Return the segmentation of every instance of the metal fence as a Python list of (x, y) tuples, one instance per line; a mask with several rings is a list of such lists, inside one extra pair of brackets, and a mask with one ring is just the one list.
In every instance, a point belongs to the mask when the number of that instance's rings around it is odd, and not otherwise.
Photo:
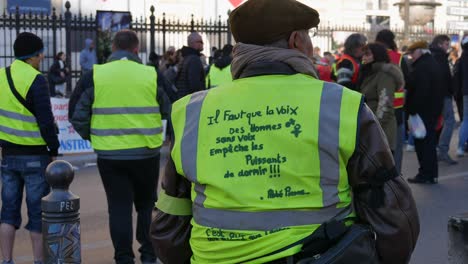
[[(61, 50), (67, 54), (67, 64), (72, 72), (72, 77), (68, 82), (66, 89), (70, 90), (77, 80), (81, 71), (79, 63), (79, 53), (84, 47), (85, 38), (96, 40), (98, 24), (94, 15), (70, 14), (70, 1), (65, 3), (66, 13), (57, 15), (54, 7), (51, 15), (37, 14), (20, 14), (19, 9), (13, 14), (3, 13), (0, 17), (0, 68), (8, 65), (14, 60), (13, 49), (13, 43), (16, 37), (20, 32), (27, 31), (33, 32), (43, 39), (46, 46), (45, 59), (40, 67), (45, 74), (53, 61), (54, 55)], [(220, 48), (227, 43), (231, 44), (233, 41), (227, 21), (223, 21), (220, 17), (214, 20), (195, 19), (193, 15), (189, 21), (181, 21), (177, 19), (167, 18), (164, 13), (157, 18), (154, 14), (155, 7), (151, 6), (149, 17), (132, 17), (131, 28), (136, 31), (140, 39), (140, 56), (143, 62), (147, 62), (148, 56), (152, 50), (161, 55), (169, 46), (182, 47), (186, 42), (187, 35), (191, 32), (197, 31), (204, 37), (206, 53), (214, 46)], [(314, 46), (318, 46), (324, 51), (330, 51), (338, 48), (337, 34), (347, 34), (355, 32), (359, 32), (368, 36), (369, 40), (373, 40), (379, 28), (369, 26), (368, 23), (361, 26), (341, 26), (321, 25), (318, 30), (318, 34), (313, 40)], [(459, 34), (455, 31), (437, 30), (430, 30), (419, 27), (410, 27), (410, 40), (422, 39), (429, 40), (436, 34)], [(399, 40), (403, 39), (403, 29), (392, 29)]]

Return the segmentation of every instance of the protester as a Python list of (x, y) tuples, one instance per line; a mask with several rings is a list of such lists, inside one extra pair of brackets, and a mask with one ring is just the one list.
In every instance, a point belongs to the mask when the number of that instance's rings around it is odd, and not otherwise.
[(176, 49), (174, 46), (170, 46), (164, 53), (162, 58), (160, 62), (160, 66), (159, 68), (164, 75), (165, 71), (176, 64), (176, 57), (177, 59), (176, 53)]
[(331, 52), (327, 51), (328, 52), (324, 52), (324, 56), (323, 56), (328, 62), (330, 66), (334, 63), (335, 63), (335, 58), (333, 54)]
[(336, 63), (336, 72), (334, 78), (337, 83), (346, 87), (353, 90), (357, 90), (358, 89), (357, 85), (359, 76), (360, 65), (361, 59), (363, 55), (363, 49), (367, 42), (367, 38), (364, 35), (357, 33), (352, 34), (346, 39), (344, 49), (344, 53)]
[(436, 148), (437, 144), (436, 131), (437, 121), (442, 112), (443, 104), (443, 96), (442, 96), (444, 84), (442, 82), (439, 65), (431, 55), (427, 42), (423, 41), (419, 41), (414, 43), (408, 48), (408, 52), (412, 58), (413, 62), (409, 83), (407, 85), (407, 101), (406, 108), (409, 115), (419, 115), (425, 125), (426, 134), (424, 138), (416, 138), (414, 139), (417, 156), (420, 167), (416, 176), (407, 180), (412, 183), (430, 183), (434, 184), (438, 182), (438, 169)]
[(160, 61), (160, 56), (158, 55), (153, 51), (149, 54), (147, 65), (150, 66), (154, 67), (157, 71), (159, 69)]
[[(395, 110), (395, 115), (397, 122), (396, 145), (394, 152), (394, 158), (397, 170), (401, 175), (402, 171), (402, 167), (403, 151), (404, 140), (406, 133), (404, 109), (405, 93), (404, 87), (402, 86), (397, 89), (394, 95), (394, 101), (393, 106)], [(397, 45), (395, 41), (395, 36), (393, 32), (387, 29), (385, 29), (378, 32), (377, 36), (375, 41), (385, 46), (387, 50), (390, 60), (390, 62), (398, 66), (403, 74), (405, 82), (408, 82), (409, 74), (409, 70), (408, 66), (407, 61), (403, 55), (398, 51)]]
[[(352, 263), (408, 263), (419, 233), (418, 215), (409, 187), (395, 170), (392, 155), (380, 126), (360, 94), (339, 85), (318, 80), (312, 61), (313, 49), (308, 30), (319, 25), (319, 16), (317, 11), (295, 0), (249, 0), (230, 13), (229, 23), (236, 43), (233, 54), (232, 71), (234, 81), (214, 89), (198, 92), (178, 100), (174, 105), (172, 114), (175, 136), (172, 152), (162, 184), (162, 198), (157, 204), (158, 209), (151, 230), (155, 250), (163, 263), (297, 263), (301, 260), (308, 263), (325, 252), (334, 257), (340, 258), (329, 249), (329, 244), (344, 243), (339, 238), (343, 233), (352, 234), (359, 226), (345, 220), (354, 211), (359, 222), (369, 224), (376, 233), (367, 237), (366, 242), (376, 241), (377, 248), (370, 246), (353, 259)], [(352, 255), (359, 243), (350, 243), (345, 249)]]
[(80, 53), (80, 63), (82, 74), (82, 75), (92, 70), (93, 66), (94, 65), (98, 63), (97, 59), (96, 52), (93, 40), (89, 38), (85, 40), (85, 47)]
[(462, 158), (465, 154), (465, 148), (467, 144), (468, 138), (468, 37), (465, 37), (462, 42), (462, 51), (463, 49), (462, 55), (459, 61), (460, 82), (459, 82), (461, 94), (463, 97), (463, 119), (460, 127), (459, 134), (459, 139), (457, 151), (457, 156)]
[(321, 51), (320, 47), (314, 47), (313, 52), (313, 59), (314, 63), (320, 62), (322, 59), (321, 55)]
[(187, 41), (188, 46), (183, 46), (182, 51), (183, 63), (177, 78), (175, 82), (175, 86), (177, 87), (178, 97), (181, 98), (186, 95), (199, 91), (204, 90), (206, 86), (205, 83), (205, 70), (200, 57), (202, 49), (204, 44), (201, 35), (196, 32), (193, 32), (188, 36)]
[(214, 62), (215, 58), (217, 58), (216, 53), (220, 50), (216, 47), (214, 45), (211, 49), (211, 51), (209, 59), (209, 65), (212, 65)]
[(166, 64), (167, 66), (166, 70), (162, 72), (168, 81), (169, 81), (173, 84), (175, 84), (181, 68), (183, 63), (182, 50), (177, 50), (175, 53), (174, 58), (172, 64)]
[(232, 57), (232, 53), (233, 45), (227, 44), (223, 47), (221, 55), (214, 60), (214, 64), (210, 66), (206, 79), (207, 89), (216, 87), (218, 86), (232, 81), (231, 68)]
[(66, 64), (66, 54), (63, 52), (59, 52), (55, 57), (54, 62), (49, 69), (48, 76), (48, 80), (50, 92), (50, 96), (53, 97), (57, 96), (62, 97), (66, 95), (66, 82), (70, 75), (70, 71)]
[(69, 118), (73, 126), (83, 139), (90, 140), (98, 158), (97, 163), (106, 194), (108, 203), (110, 233), (115, 251), (114, 256), (116, 263), (134, 263), (134, 255), (132, 246), (133, 238), (132, 212), (134, 203), (137, 214), (136, 237), (140, 245), (140, 259), (143, 264), (156, 262), (156, 258), (149, 237), (149, 228), (156, 195), (156, 186), (159, 174), (160, 150), (162, 142), (162, 119), (169, 119), (170, 105), (163, 90), (160, 86), (164, 84), (153, 67), (142, 65), (138, 56), (139, 41), (135, 32), (128, 30), (122, 30), (115, 35), (112, 48), (113, 52), (105, 65), (95, 65), (93, 70), (82, 77), (73, 93), (70, 101)]
[(0, 92), (2, 99), (0, 103), (0, 117), (2, 121), (0, 127), (0, 145), (2, 152), (1, 169), (2, 191), (2, 200), (0, 234), (0, 241), (3, 258), (3, 264), (13, 264), (13, 250), (16, 231), (21, 227), (21, 207), (23, 199), (23, 188), (26, 192), (26, 202), (28, 210), (28, 222), (25, 227), (30, 233), (34, 264), (43, 264), (43, 246), (41, 214), (41, 199), (49, 193), (50, 188), (45, 179), (45, 171), (47, 166), (58, 154), (59, 142), (50, 103), (49, 90), (46, 79), (39, 71), (40, 64), (44, 57), (44, 48), (43, 41), (33, 33), (23, 32), (17, 36), (13, 46), (15, 59), (10, 66), (0, 71)]
[(394, 94), (398, 89), (404, 85), (404, 78), (399, 68), (391, 62), (386, 49), (383, 45), (375, 43), (370, 43), (364, 48), (363, 65), (361, 69), (361, 81), (359, 85), (360, 91), (366, 99), (366, 103), (376, 116), (387, 138), (390, 148), (395, 152), (397, 141), (397, 124), (393, 105), (394, 101)]
[(331, 78), (332, 72), (332, 64), (329, 58), (325, 56), (320, 60), (320, 61), (316, 63), (316, 67), (318, 74), (319, 79), (325, 81), (329, 82), (333, 82), (333, 79)]
[(438, 147), (438, 160), (451, 165), (458, 164), (449, 155), (450, 144), (455, 124), (455, 120), (453, 108), (453, 94), (452, 77), (448, 57), (448, 51), (450, 47), (450, 38), (446, 35), (436, 35), (430, 46), (430, 50), (433, 57), (438, 64), (439, 68), (439, 73), (442, 79), (443, 96), (444, 98), (442, 115), (443, 117), (443, 127), (440, 135)]

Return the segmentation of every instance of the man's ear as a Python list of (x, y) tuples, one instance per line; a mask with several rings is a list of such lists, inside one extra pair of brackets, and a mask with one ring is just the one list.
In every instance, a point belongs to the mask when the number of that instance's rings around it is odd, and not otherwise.
[(297, 49), (297, 45), (298, 37), (300, 37), (299, 32), (297, 31), (293, 31), (290, 36), (288, 41), (288, 45), (289, 49)]

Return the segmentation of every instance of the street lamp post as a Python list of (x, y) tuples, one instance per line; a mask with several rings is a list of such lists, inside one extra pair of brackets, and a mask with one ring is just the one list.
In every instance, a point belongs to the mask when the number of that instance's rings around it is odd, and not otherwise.
[(405, 0), (404, 7), (405, 16), (404, 19), (404, 43), (407, 43), (409, 40), (409, 27), (410, 9), (410, 0)]

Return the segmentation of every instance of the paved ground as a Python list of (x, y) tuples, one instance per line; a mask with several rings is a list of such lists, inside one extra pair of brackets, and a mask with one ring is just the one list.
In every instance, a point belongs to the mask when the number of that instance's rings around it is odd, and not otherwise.
[[(468, 156), (459, 160), (459, 164), (455, 166), (440, 165), (440, 185), (411, 185), (418, 206), (421, 223), (421, 233), (411, 264), (440, 264), (447, 263), (447, 220), (449, 216), (462, 212), (468, 212), (467, 200), (468, 196)], [(77, 168), (75, 179), (71, 187), (72, 191), (81, 197), (81, 215), (82, 249), (83, 263), (90, 264), (103, 264), (112, 263), (113, 252), (108, 230), (106, 209), (107, 205), (104, 192), (100, 178), (94, 165), (94, 155), (81, 155), (79, 156), (67, 156), (63, 158), (72, 162)], [(31, 263), (32, 259), (28, 235), (23, 228), (17, 232), (17, 238), (15, 251), (16, 263)], [(417, 169), (417, 163), (414, 153), (405, 153), (404, 172), (404, 177), (415, 176)], [(26, 212), (23, 207), (23, 214), (26, 218)], [(135, 243), (135, 253), (138, 250)]]

